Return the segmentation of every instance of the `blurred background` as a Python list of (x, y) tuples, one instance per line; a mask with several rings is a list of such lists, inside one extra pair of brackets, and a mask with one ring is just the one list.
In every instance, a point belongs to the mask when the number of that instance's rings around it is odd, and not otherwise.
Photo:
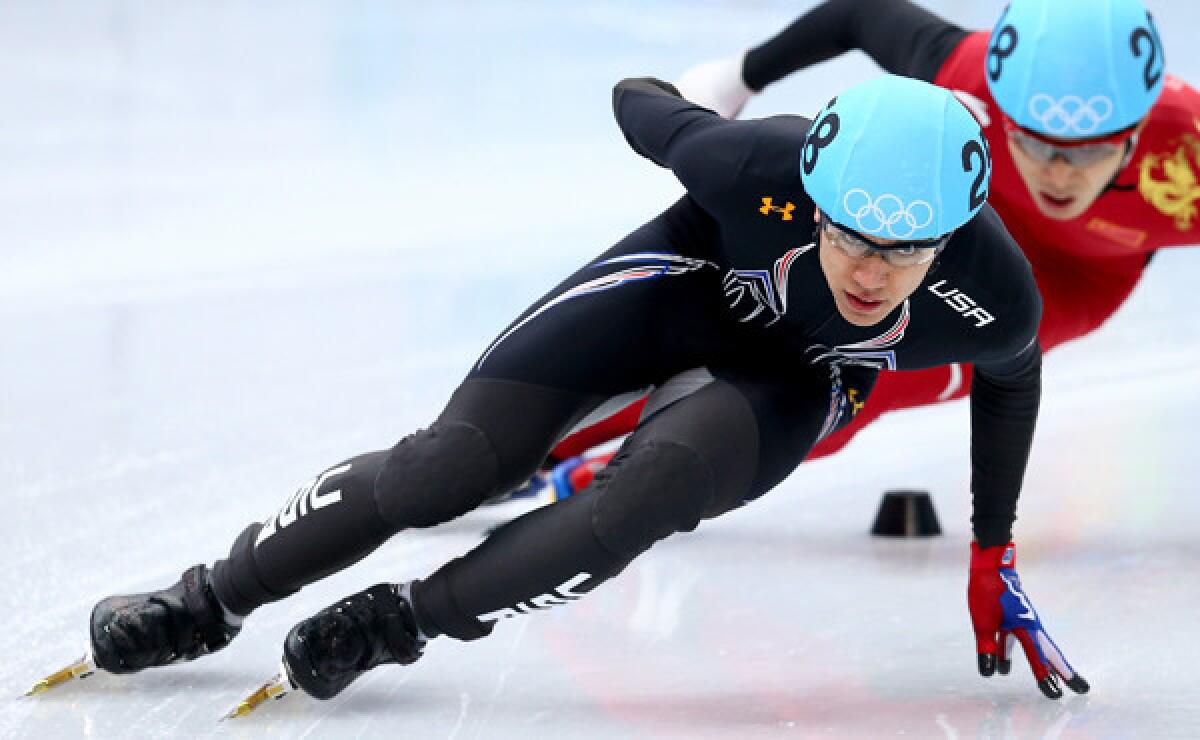
[[(187, 564), (216, 560), (245, 523), (267, 517), (299, 483), (338, 459), (386, 445), (432, 419), (477, 354), (513, 316), (572, 270), (668, 205), (681, 191), (673, 177), (631, 152), (611, 119), (610, 87), (624, 76), (676, 77), (692, 64), (737, 53), (770, 37), (814, 3), (801, 1), (247, 2), (77, 2), (14, 0), (0, 4), (0, 466), (7, 512), (0, 520), (0, 659), (9, 696), (79, 652), (90, 606), (104, 594), (170, 583)], [(1097, 690), (1083, 703), (1045, 703), (1020, 662), (1004, 681), (980, 682), (961, 592), (967, 556), (967, 428), (965, 404), (892, 416), (864, 432), (842, 456), (806, 467), (762, 502), (661, 546), (583, 604), (503, 627), (483, 643), (433, 648), (418, 672), (382, 672), (333, 705), (302, 705), (233, 729), (212, 720), (272, 672), (285, 629), (332, 599), (376, 581), (418, 577), (477, 542), (494, 511), (435, 534), (401, 537), (358, 566), (261, 613), (232, 649), (194, 666), (72, 689), (41, 702), (0, 702), (0, 735), (250, 734), (455, 737), (550, 736), (670, 736), (1189, 737), (1200, 733), (1200, 713), (1188, 688), (1198, 651), (1185, 640), (1199, 602), (1195, 444), (1200, 324), (1191, 304), (1200, 261), (1194, 249), (1160, 255), (1130, 303), (1102, 332), (1052, 354), (1046, 369), (1046, 400), (1018, 528), (1027, 585), (1067, 653)], [(864, 534), (883, 488), (915, 486), (932, 489), (948, 535), (931, 543), (873, 543)], [(858, 52), (782, 81), (751, 102), (744, 116), (813, 112), (837, 90), (877, 72)], [(1173, 75), (1200, 83), (1200, 5), (1151, 0)], [(990, 28), (1005, 4), (999, 0), (931, 0), (922, 4), (968, 28)]]

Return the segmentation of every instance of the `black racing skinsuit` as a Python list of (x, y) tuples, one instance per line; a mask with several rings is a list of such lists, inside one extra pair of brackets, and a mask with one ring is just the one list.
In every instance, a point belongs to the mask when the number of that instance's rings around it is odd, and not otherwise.
[(688, 194), (573, 275), (521, 315), (487, 348), (436, 422), (386, 450), (368, 453), (330, 469), (290, 499), (278, 515), (246, 529), (214, 572), (214, 587), (225, 606), (242, 615), (358, 560), (401, 529), (431, 526), (460, 515), (526, 479), (565, 431), (605, 398), (664, 383), (683, 372), (703, 367), (707, 379), (685, 395), (648, 415), (586, 491), (508, 523), (470, 552), (414, 585), (414, 602), (424, 631), (468, 640), (486, 635), (497, 619), (572, 600), (618, 572), (658, 540), (743, 504), (773, 488), (801, 462), (815, 441), (847, 421), (866, 398), (880, 369), (920, 368), (962, 361), (976, 364), (971, 400), (974, 530), (982, 545), (1008, 541), (1040, 401), (1040, 352), (1035, 339), (1041, 306), (1029, 266), (990, 207), (959, 229), (913, 296), (874, 327), (855, 327), (841, 318), (820, 267), (809, 198), (800, 183), (799, 160), (810, 121), (794, 116), (731, 122), (680, 98), (669, 84), (636, 78), (617, 85), (613, 102), (619, 126), (636, 152), (675, 172)]

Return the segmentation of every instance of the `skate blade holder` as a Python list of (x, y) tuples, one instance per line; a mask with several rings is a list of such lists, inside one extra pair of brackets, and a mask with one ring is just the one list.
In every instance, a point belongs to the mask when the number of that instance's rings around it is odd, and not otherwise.
[(940, 536), (942, 532), (929, 491), (910, 489), (885, 491), (871, 530), (872, 536), (895, 538), (922, 538)]

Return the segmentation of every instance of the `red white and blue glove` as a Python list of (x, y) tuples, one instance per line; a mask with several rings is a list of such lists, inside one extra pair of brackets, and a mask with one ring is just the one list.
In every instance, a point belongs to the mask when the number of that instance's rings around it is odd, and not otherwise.
[(1014, 643), (1019, 641), (1030, 664), (1039, 688), (1048, 698), (1057, 699), (1063, 696), (1060, 679), (1074, 692), (1082, 694), (1089, 690), (1089, 685), (1071, 666), (1045, 630), (1028, 596), (1023, 592), (1015, 567), (1015, 544), (983, 548), (973, 542), (968, 589), (968, 602), (977, 643), (978, 668), (981, 675), (987, 677), (996, 673), (1009, 674)]

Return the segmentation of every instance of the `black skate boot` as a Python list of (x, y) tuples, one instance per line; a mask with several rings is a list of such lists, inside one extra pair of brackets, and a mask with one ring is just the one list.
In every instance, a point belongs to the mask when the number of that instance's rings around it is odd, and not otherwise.
[(367, 670), (384, 663), (411, 664), (421, 656), (425, 641), (419, 630), (406, 584), (384, 584), (377, 585), (333, 604), (295, 626), (285, 638), (283, 662), (292, 683), (310, 696), (322, 700), (332, 698)]
[(196, 565), (184, 572), (179, 582), (164, 590), (141, 594), (113, 596), (100, 601), (92, 610), (90, 631), (93, 657), (98, 667), (111, 673), (124, 674), (195, 658), (222, 649), (241, 629), (226, 622), (223, 609), (213, 593), (208, 581), (208, 569), (203, 565)]

